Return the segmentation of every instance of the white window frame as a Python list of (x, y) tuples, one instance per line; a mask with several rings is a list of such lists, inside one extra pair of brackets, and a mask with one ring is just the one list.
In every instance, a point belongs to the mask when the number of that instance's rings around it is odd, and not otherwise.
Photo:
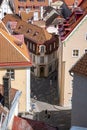
[(40, 45), (39, 48), (39, 52), (44, 54), (46, 51), (46, 46), (44, 45)]
[[(13, 80), (15, 79), (15, 74), (14, 69), (7, 69), (7, 75), (9, 75), (12, 81)], [(13, 77), (14, 77), (14, 78), (13, 79)]]
[[(72, 57), (79, 57), (80, 53), (80, 50), (78, 49), (73, 49), (72, 52)], [(78, 55), (74, 55), (74, 51), (78, 51)]]

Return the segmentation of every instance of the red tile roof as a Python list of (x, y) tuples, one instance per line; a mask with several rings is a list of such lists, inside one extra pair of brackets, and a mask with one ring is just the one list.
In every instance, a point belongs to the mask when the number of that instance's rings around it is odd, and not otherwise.
[[(68, 6), (72, 6), (74, 4), (75, 0), (58, 0), (60, 1), (64, 1)], [(82, 0), (78, 0), (78, 4), (80, 4)], [(53, 2), (59, 1), (57, 0), (53, 0)]]
[(54, 127), (52, 127), (40, 121), (30, 120), (31, 119), (20, 118), (15, 116), (14, 119), (13, 123), (12, 130), (23, 130), (27, 129), (32, 130), (56, 130), (56, 128)]
[(77, 63), (71, 68), (70, 72), (72, 72), (76, 73), (80, 75), (86, 76), (87, 78), (87, 53), (85, 54), (81, 57), (81, 60), (80, 58), (78, 62), (77, 60)]
[[(52, 40), (52, 35), (47, 32), (46, 29), (40, 27), (35, 25), (31, 24), (19, 19), (16, 15), (6, 15), (3, 20), (3, 21), (5, 24), (5, 26), (7, 22), (10, 21), (17, 21), (17, 25), (15, 30), (13, 31), (17, 34), (23, 34), (24, 36), (25, 37), (31, 40), (36, 43), (42, 44), (47, 41)], [(30, 30), (30, 34), (29, 32)]]
[(87, 0), (83, 0), (80, 5), (80, 7), (77, 7), (72, 14), (68, 20), (66, 20), (64, 24), (60, 27), (59, 28), (59, 32), (62, 28), (62, 35), (61, 33), (59, 34), (63, 36), (61, 36), (61, 40), (65, 40), (67, 37), (74, 29), (81, 21), (86, 15), (87, 13)]
[[(65, 2), (68, 6), (72, 6), (74, 4), (75, 0), (64, 0)], [(80, 4), (82, 0), (78, 0), (78, 4)]]
[(31, 64), (29, 53), (27, 48), (24, 42), (21, 46), (20, 43), (20, 41), (16, 39), (16, 38), (4, 31), (5, 30), (0, 29), (0, 39), (2, 39), (0, 43), (0, 67), (7, 67), (11, 66), (15, 67), (13, 66), (18, 67), (28, 67), (32, 65), (32, 62)]
[(47, 32), (46, 29), (42, 28), (32, 24), (27, 23), (23, 21), (22, 21), (18, 22), (18, 23), (15, 30), (13, 31), (16, 33), (21, 34), (22, 33), (26, 38), (30, 39), (36, 43), (38, 43), (43, 44), (43, 43), (52, 39), (52, 35)]

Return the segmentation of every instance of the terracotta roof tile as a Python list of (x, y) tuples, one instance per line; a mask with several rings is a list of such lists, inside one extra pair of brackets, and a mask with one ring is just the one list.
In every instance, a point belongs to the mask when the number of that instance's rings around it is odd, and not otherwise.
[(20, 21), (20, 17), (18, 15), (14, 14), (6, 14), (4, 18), (1, 20), (4, 22), (5, 26), (8, 21), (12, 21), (16, 22)]
[[(83, 0), (80, 5), (80, 7), (77, 7), (69, 18), (69, 19), (65, 21), (68, 26), (66, 27), (65, 28), (63, 23), (63, 27), (62, 25), (63, 28), (63, 34), (64, 34), (62, 38), (64, 38), (61, 40), (64, 40), (73, 30), (80, 22), (86, 15), (87, 13), (87, 1), (85, 0)], [(76, 13), (79, 13), (78, 17), (76, 17)], [(66, 31), (65, 29), (68, 28), (70, 29)], [(60, 30), (60, 29), (59, 28), (59, 30)]]
[(27, 20), (32, 19), (33, 15), (33, 12), (25, 13), (27, 12), (23, 11), (19, 14), (21, 15), (21, 19), (24, 21), (29, 21)]
[[(60, 1), (64, 1), (68, 6), (72, 6), (74, 4), (75, 0), (58, 0)], [(78, 4), (80, 4), (82, 0), (78, 0)], [(59, 1), (57, 0), (53, 0), (53, 2)]]
[[(65, 2), (68, 6), (72, 6), (74, 4), (75, 0), (64, 0)], [(80, 4), (82, 0), (78, 0), (78, 4)]]
[[(25, 11), (21, 11), (20, 15), (22, 20), (27, 22), (28, 21), (33, 19), (34, 17), (34, 13), (35, 11), (33, 9), (31, 12), (30, 10), (27, 14)], [(40, 11), (36, 10), (38, 11), (38, 17), (40, 17)]]
[(14, 119), (12, 130), (20, 130), (18, 129), (22, 130), (26, 130), (24, 129), (26, 128), (30, 130), (56, 130), (56, 128), (46, 124), (44, 122), (32, 120), (31, 119), (21, 118), (15, 116)]
[(78, 62), (71, 68), (70, 72), (72, 72), (82, 75), (87, 76), (87, 53), (83, 55), (79, 60), (80, 61), (76, 61)]
[(25, 37), (34, 41), (37, 43), (44, 43), (46, 41), (50, 40), (52, 37), (52, 35), (48, 33), (45, 29), (32, 24), (29, 24), (23, 21), (22, 21), (18, 22), (18, 23), (15, 30), (13, 31), (16, 33), (22, 34), (21, 33), (25, 36)]
[[(19, 19), (19, 17), (15, 15), (6, 15), (3, 20), (3, 21), (5, 24), (9, 21), (17, 21), (18, 22), (15, 30), (14, 31), (15, 33), (22, 34), (27, 38), (28, 38), (36, 42), (36, 43), (40, 43), (40, 44), (45, 42), (46, 41), (50, 40), (52, 37), (52, 35), (50, 34), (44, 29), (38, 26), (31, 24)], [(30, 29), (30, 34), (29, 32)]]
[[(20, 67), (22, 62), (22, 65), (27, 64), (27, 66), (29, 65), (30, 67), (31, 63), (28, 50), (24, 42), (21, 46), (20, 43), (20, 41), (16, 39), (16, 38), (4, 31), (5, 30), (0, 29), (0, 39), (2, 39), (2, 41), (0, 43), (0, 62), (1, 68), (3, 64), (4, 65), (6, 66), (7, 63), (7, 66), (10, 65), (14, 64), (12, 65), (16, 66), (14, 65), (20, 65)], [(4, 54), (6, 55), (3, 55)]]

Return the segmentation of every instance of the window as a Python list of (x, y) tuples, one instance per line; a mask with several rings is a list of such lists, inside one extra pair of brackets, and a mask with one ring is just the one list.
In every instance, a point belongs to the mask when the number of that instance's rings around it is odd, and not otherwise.
[(85, 53), (87, 53), (87, 49), (85, 49)]
[(30, 43), (30, 49), (32, 49), (32, 43)]
[(31, 31), (33, 30), (29, 29), (28, 28), (27, 33), (31, 33)]
[(24, 28), (23, 27), (23, 25), (21, 25), (17, 28), (20, 29)]
[(7, 69), (7, 75), (9, 75), (13, 81), (14, 78), (15, 79), (14, 69)]
[(33, 62), (35, 62), (35, 55), (33, 55)]
[(73, 57), (78, 57), (79, 55), (79, 50), (75, 49), (77, 50), (73, 50), (73, 55), (72, 53)]
[(33, 51), (35, 51), (35, 44), (33, 44)]
[(45, 46), (44, 45), (40, 45), (39, 52), (41, 53), (45, 53)]
[(44, 56), (41, 56), (40, 59), (40, 63), (44, 63)]

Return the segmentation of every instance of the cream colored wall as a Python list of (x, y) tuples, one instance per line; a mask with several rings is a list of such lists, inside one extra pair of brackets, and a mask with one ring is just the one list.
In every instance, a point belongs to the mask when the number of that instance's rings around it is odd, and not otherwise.
[(16, 68), (15, 73), (15, 80), (11, 81), (11, 83), (12, 87), (17, 89), (21, 91), (22, 91), (22, 92), (19, 102), (19, 111), (26, 111), (26, 73), (25, 69), (22, 69), (18, 70), (20, 69), (17, 70)]
[[(87, 40), (85, 40), (85, 39), (87, 32), (87, 27), (86, 29), (87, 23), (87, 19), (81, 23), (77, 30), (75, 30), (73, 34), (64, 42), (63, 43), (63, 60), (61, 61), (65, 62), (65, 75), (64, 86), (61, 87), (64, 87), (64, 104), (61, 105), (66, 106), (71, 106), (72, 89), (72, 85), (71, 80), (72, 82), (72, 77), (70, 76), (69, 71), (73, 64), (74, 65), (78, 59), (82, 56), (85, 51), (86, 48), (87, 50)], [(81, 54), (77, 57), (72, 57), (72, 50), (75, 49), (79, 49), (80, 53)]]
[[(26, 69), (15, 69), (15, 80), (11, 80), (11, 87), (16, 89), (22, 91), (22, 92), (19, 102), (19, 112), (23, 112), (26, 111)], [(3, 84), (2, 77), (5, 75), (6, 71), (7, 70), (1, 69), (0, 70), (0, 84)]]

